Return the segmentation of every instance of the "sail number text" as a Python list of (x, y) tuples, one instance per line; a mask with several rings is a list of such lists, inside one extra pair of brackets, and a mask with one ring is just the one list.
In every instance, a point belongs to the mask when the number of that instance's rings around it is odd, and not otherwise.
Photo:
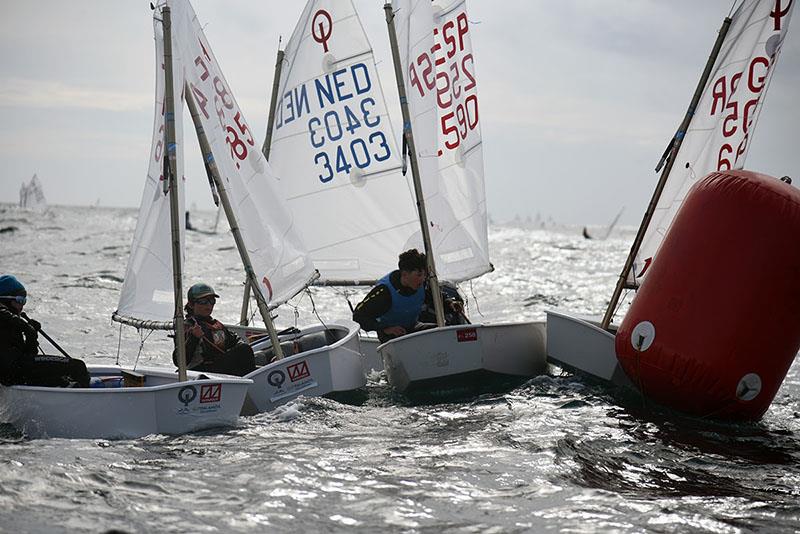
[(203, 47), (202, 53), (193, 60), (199, 75), (199, 82), (204, 82), (200, 88), (194, 83), (189, 84), (192, 94), (195, 99), (199, 110), (207, 121), (213, 112), (226, 136), (226, 142), (229, 146), (231, 157), (237, 168), (241, 167), (240, 162), (246, 159), (249, 153), (249, 147), (255, 147), (254, 138), (221, 74), (215, 75), (208, 69), (211, 64), (211, 58)]
[(382, 121), (381, 112), (372, 93), (373, 83), (370, 71), (365, 63), (357, 63), (345, 68), (339, 69), (289, 90), (282, 95), (277, 112), (275, 127), (276, 131), (297, 120), (306, 120), (307, 139), (314, 150), (314, 163), (318, 173), (317, 177), (321, 183), (331, 182), (337, 174), (349, 174), (353, 168), (365, 169), (375, 162), (383, 162), (390, 158), (391, 150), (387, 136), (381, 127)]
[[(731, 141), (722, 143), (719, 150), (717, 165), (717, 171), (731, 170), (736, 164), (738, 160), (746, 151), (752, 117), (766, 83), (770, 62), (768, 58), (763, 56), (757, 56), (752, 59), (745, 71), (736, 73), (731, 76), (723, 75), (714, 81), (712, 87), (712, 98), (710, 115), (714, 117), (718, 113), (726, 113), (722, 122), (722, 132), (723, 138)], [(735, 137), (742, 137), (734, 151), (733, 143)], [(741, 91), (740, 84), (746, 83), (746, 89)], [(742, 94), (747, 98), (742, 105)], [(741, 79), (746, 72), (746, 81)]]
[[(466, 12), (459, 12), (455, 18), (447, 21), (439, 27), (434, 27), (434, 44), (429, 51), (424, 51), (415, 58), (409, 59), (408, 80), (412, 91), (416, 91), (421, 98), (435, 91), (439, 115), (440, 138), (446, 149), (453, 150), (470, 137), (470, 133), (478, 126), (479, 118), (473, 55), (465, 44), (465, 37), (469, 30), (469, 25)], [(443, 152), (440, 146), (439, 155)]]

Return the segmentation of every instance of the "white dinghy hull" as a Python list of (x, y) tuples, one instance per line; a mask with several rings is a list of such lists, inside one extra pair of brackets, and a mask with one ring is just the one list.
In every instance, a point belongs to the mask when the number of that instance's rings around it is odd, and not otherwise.
[(359, 337), (361, 352), (363, 359), (365, 372), (368, 376), (372, 373), (384, 371), (383, 359), (377, 349), (381, 343), (376, 335), (364, 335), (362, 332)]
[[(329, 396), (361, 389), (367, 384), (358, 336), (358, 325), (353, 324), (337, 324), (317, 325), (302, 329), (299, 333), (280, 336), (281, 345), (288, 356), (257, 369), (245, 376), (254, 382), (249, 388), (242, 415), (247, 415), (269, 411), (302, 395), (308, 397)], [(268, 338), (252, 344), (255, 353), (271, 349), (271, 342)], [(247, 333), (258, 329), (246, 328)]]
[[(152, 368), (136, 368), (135, 373), (144, 377), (144, 385), (131, 387), (69, 388), (26, 386), (0, 386), (0, 418), (31, 438), (57, 437), (62, 438), (130, 439), (153, 434), (178, 434), (236, 425), (251, 380), (211, 374), (192, 373), (189, 381), (179, 382), (176, 372)], [(87, 369), (92, 377), (102, 377), (122, 380), (123, 369), (118, 366), (98, 366), (88, 365)]]
[(546, 367), (545, 326), (542, 322), (478, 324), (448, 326), (421, 331), (386, 342), (377, 348), (382, 357), (389, 384), (399, 392), (414, 390), (424, 391), (449, 388), (459, 385), (470, 378), (490, 377), (530, 377), (544, 372)]
[(618, 362), (615, 349), (615, 337), (613, 333), (601, 328), (599, 318), (586, 317), (563, 311), (547, 310), (546, 332), (546, 350), (548, 361), (556, 366), (619, 386), (636, 390), (636, 388), (622, 369)]

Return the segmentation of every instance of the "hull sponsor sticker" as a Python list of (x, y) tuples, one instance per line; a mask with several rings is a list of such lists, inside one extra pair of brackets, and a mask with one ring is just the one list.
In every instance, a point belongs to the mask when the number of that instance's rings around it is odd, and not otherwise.
[(478, 337), (476, 328), (468, 328), (466, 329), (461, 329), (457, 331), (457, 338), (458, 342), (470, 342), (477, 341)]

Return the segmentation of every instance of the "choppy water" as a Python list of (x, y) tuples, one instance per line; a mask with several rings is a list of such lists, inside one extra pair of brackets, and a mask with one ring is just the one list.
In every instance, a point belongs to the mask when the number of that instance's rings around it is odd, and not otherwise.
[[(272, 413), (244, 418), (235, 429), (176, 437), (158, 435), (131, 441), (27, 439), (6, 426), (0, 429), (0, 530), (11, 532), (93, 532), (116, 529), (133, 532), (314, 532), (387, 531), (391, 532), (690, 531), (731, 532), (800, 530), (800, 419), (798, 371), (794, 365), (767, 416), (759, 424), (722, 426), (651, 413), (636, 399), (624, 398), (555, 369), (511, 391), (433, 404), (411, 403), (392, 394), (381, 379), (371, 381), (363, 403), (348, 405), (325, 399), (301, 399)], [(92, 363), (135, 362), (170, 365), (169, 342), (164, 333), (152, 333), (140, 354), (137, 331), (111, 323), (136, 218), (135, 210), (56, 207), (41, 217), (0, 205), (0, 229), (14, 226), (18, 230), (0, 233), (0, 271), (14, 273), (27, 284), (31, 298), (26, 309), (70, 353)], [(632, 236), (618, 233), (606, 241), (585, 241), (579, 229), (541, 230), (496, 226), (489, 232), (496, 271), (464, 287), (472, 319), (544, 319), (544, 310), (555, 306), (595, 314), (604, 307)], [(224, 297), (216, 309), (219, 319), (235, 321), (239, 314), (242, 274), (230, 236), (188, 233), (187, 281), (206, 280)], [(348, 315), (344, 295), (330, 289), (313, 289), (313, 300), (323, 320)], [(316, 321), (308, 295), (295, 300), (300, 326)], [(293, 308), (281, 311), (278, 326), (295, 324)], [(195, 215), (195, 225), (210, 228), (214, 214)], [(356, 303), (363, 291), (349, 297)]]

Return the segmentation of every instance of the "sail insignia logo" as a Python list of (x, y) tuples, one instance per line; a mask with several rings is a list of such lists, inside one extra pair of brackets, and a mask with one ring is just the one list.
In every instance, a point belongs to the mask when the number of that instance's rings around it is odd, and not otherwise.
[(326, 10), (320, 9), (314, 15), (312, 19), (311, 30), (313, 39), (318, 43), (322, 44), (324, 52), (327, 53), (329, 49), (327, 42), (331, 37), (333, 26), (332, 17)]
[(785, 5), (785, 7), (781, 7), (784, 5), (782, 0), (775, 0), (775, 9), (771, 11), (769, 16), (774, 20), (774, 31), (780, 31), (781, 27), (782, 19), (789, 14), (794, 0), (789, 0)]

